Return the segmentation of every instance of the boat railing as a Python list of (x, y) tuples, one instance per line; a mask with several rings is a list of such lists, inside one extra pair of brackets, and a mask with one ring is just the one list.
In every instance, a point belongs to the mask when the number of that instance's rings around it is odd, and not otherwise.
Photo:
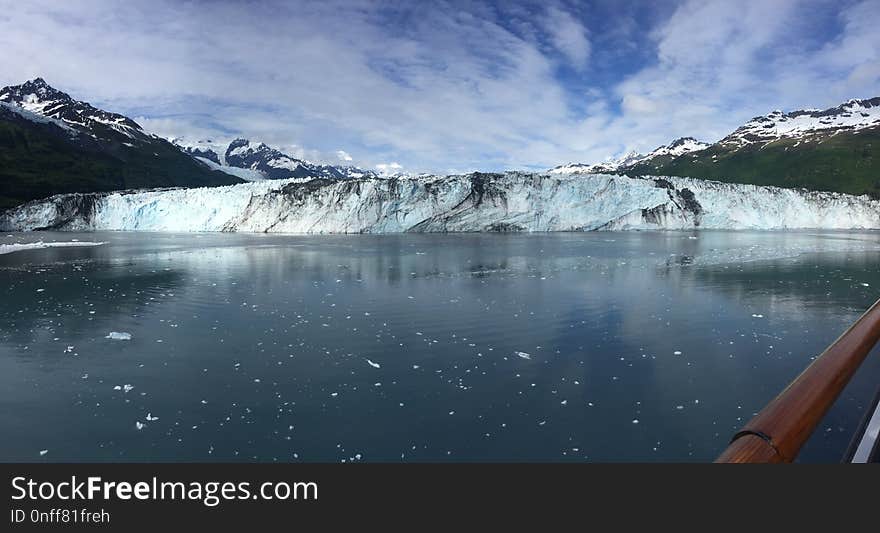
[(716, 459), (716, 463), (786, 463), (794, 461), (798, 453), (880, 338), (880, 299), (818, 357), (793, 381), (738, 432), (734, 435), (727, 449)]

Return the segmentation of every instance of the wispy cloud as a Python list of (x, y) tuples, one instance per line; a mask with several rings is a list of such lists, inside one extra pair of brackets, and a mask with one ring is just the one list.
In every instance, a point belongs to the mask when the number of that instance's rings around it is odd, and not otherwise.
[(871, 26), (879, 0), (836, 2), (821, 0), (650, 2), (622, 5), (617, 2), (504, 2), (444, 1), (420, 5), (365, 0), (314, 2), (179, 2), (170, 0), (119, 2), (109, 0), (0, 2), (0, 49), (4, 50), (0, 84), (18, 83), (35, 75), (93, 103), (137, 117), (144, 126), (161, 134), (227, 138), (241, 135), (292, 148), (313, 159), (350, 161), (368, 167), (395, 162), (410, 170), (542, 168), (573, 160), (600, 160), (628, 149), (648, 150), (676, 136), (692, 135), (713, 141), (749, 117), (777, 108), (830, 105), (847, 98), (880, 94), (879, 33)]
[(586, 67), (591, 51), (591, 44), (587, 36), (587, 31), (584, 25), (571, 14), (556, 6), (550, 5), (547, 9), (542, 25), (556, 49), (566, 57), (574, 69), (581, 70)]

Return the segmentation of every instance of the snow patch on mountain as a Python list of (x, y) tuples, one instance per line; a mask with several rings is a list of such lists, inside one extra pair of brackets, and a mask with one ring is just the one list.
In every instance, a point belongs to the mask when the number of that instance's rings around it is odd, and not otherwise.
[(76, 136), (79, 132), (64, 121), (44, 116), (34, 112), (25, 109), (17, 105), (0, 101), (0, 114), (4, 111), (13, 113), (23, 118), (37, 123), (52, 124), (66, 131), (72, 136)]
[(257, 170), (241, 168), (219, 164), (211, 159), (199, 156), (194, 156), (195, 159), (213, 170), (218, 170), (247, 181), (257, 181), (267, 179), (266, 176)]
[(229, 144), (208, 139), (203, 139), (192, 141), (183, 137), (171, 137), (167, 139), (173, 144), (186, 153), (196, 158), (207, 159), (220, 166), (227, 166), (225, 159), (226, 148)]

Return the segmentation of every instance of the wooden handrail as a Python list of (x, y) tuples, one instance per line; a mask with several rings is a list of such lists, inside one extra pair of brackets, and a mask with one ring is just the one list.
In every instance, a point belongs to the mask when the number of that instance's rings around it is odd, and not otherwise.
[(773, 463), (792, 462), (806, 441), (880, 338), (880, 299), (818, 357), (784, 390), (738, 432), (734, 436), (728, 448), (716, 459), (716, 463)]

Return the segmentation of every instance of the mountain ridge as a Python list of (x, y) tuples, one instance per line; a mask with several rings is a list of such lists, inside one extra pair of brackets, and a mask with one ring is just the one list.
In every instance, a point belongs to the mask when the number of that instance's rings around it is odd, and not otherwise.
[(598, 164), (570, 164), (550, 169), (550, 173), (580, 172), (585, 173), (598, 171), (632, 176), (663, 175), (699, 178), (726, 182), (839, 192), (858, 195), (865, 194), (880, 199), (880, 97), (863, 99), (851, 99), (837, 106), (822, 110), (816, 109), (797, 110), (786, 113), (778, 110), (751, 119), (716, 143), (694, 143), (690, 149), (677, 153), (669, 148), (680, 139), (644, 155), (630, 153), (620, 159)]
[(31, 200), (69, 192), (94, 192), (141, 188), (182, 186), (186, 187), (236, 184), (244, 181), (225, 173), (217, 172), (195, 161), (164, 139), (147, 133), (134, 121), (123, 115), (102, 110), (54, 88), (39, 77), (19, 85), (8, 86), (0, 89), (0, 209), (15, 206)]
[(310, 162), (290, 155), (265, 143), (252, 141), (246, 138), (238, 137), (227, 143), (204, 139), (191, 142), (181, 137), (174, 137), (169, 140), (182, 150), (202, 162), (211, 161), (219, 170), (236, 175), (245, 176), (248, 181), (263, 179), (315, 178), (336, 179), (348, 179), (364, 177), (379, 177), (376, 172), (349, 165), (335, 165)]
[[(239, 137), (227, 143), (204, 140), (191, 142), (181, 138), (164, 139), (144, 131), (138, 123), (123, 115), (99, 109), (49, 85), (42, 77), (0, 89), (0, 209), (61, 193), (105, 191), (165, 187), (194, 187), (224, 185), (267, 179), (317, 179), (334, 180), (405, 177), (405, 174), (388, 175), (354, 166), (314, 163), (298, 158), (266, 144)], [(690, 177), (725, 182), (838, 192), (880, 198), (880, 97), (851, 100), (834, 107), (783, 112), (778, 110), (753, 118), (716, 143), (704, 143), (692, 137), (681, 137), (646, 154), (629, 153), (616, 159), (594, 164), (570, 163), (547, 171), (557, 175), (606, 173), (633, 176), (660, 175)]]

